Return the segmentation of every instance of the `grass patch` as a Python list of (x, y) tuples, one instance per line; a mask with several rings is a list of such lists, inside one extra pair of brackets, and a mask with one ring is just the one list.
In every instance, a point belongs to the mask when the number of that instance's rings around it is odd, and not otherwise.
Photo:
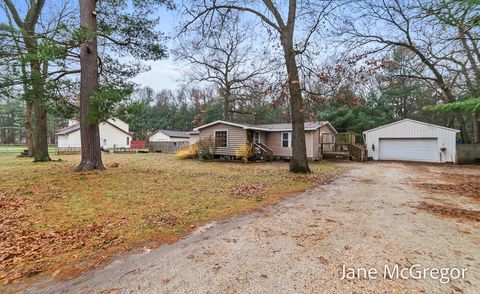
[(103, 155), (107, 167), (118, 164), (117, 168), (109, 168), (105, 171), (82, 173), (73, 172), (74, 167), (81, 159), (76, 155), (53, 156), (63, 158), (61, 162), (34, 163), (28, 158), (17, 158), (12, 155), (0, 155), (0, 279), (6, 283), (41, 273), (61, 277), (66, 277), (98, 264), (113, 254), (150, 242), (157, 244), (174, 241), (197, 226), (212, 220), (250, 211), (274, 202), (280, 197), (316, 186), (335, 177), (341, 171), (337, 166), (327, 163), (311, 163), (312, 175), (297, 175), (289, 173), (287, 163), (244, 164), (221, 162), (202, 162), (191, 160), (177, 160), (174, 156), (158, 154)]
[[(23, 145), (0, 145), (0, 154), (7, 154), (14, 153), (19, 154), (23, 152), (24, 150), (28, 149), (28, 147)], [(56, 152), (56, 147), (48, 147), (48, 152), (51, 154), (55, 154)]]

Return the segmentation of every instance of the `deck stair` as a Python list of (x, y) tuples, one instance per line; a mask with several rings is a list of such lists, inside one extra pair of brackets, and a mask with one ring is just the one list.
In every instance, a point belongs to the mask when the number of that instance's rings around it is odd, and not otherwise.
[(273, 158), (273, 151), (266, 145), (260, 142), (256, 143), (253, 143), (254, 150), (256, 154), (260, 155), (263, 159), (265, 161), (272, 160)]
[(350, 153), (346, 152), (345, 152), (326, 151), (322, 153), (322, 157), (323, 159), (334, 160), (342, 160), (349, 161), (350, 159)]

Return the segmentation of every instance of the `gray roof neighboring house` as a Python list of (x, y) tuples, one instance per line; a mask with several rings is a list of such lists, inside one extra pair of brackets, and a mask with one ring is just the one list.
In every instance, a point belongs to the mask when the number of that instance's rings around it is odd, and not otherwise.
[(163, 130), (159, 130), (151, 134), (153, 135), (159, 132), (161, 132), (170, 137), (183, 138), (188, 138), (190, 137), (188, 133), (189, 132), (179, 131)]
[(80, 128), (80, 124), (78, 123), (76, 124), (74, 124), (60, 130), (55, 133), (57, 135), (66, 135), (75, 131), (79, 130)]

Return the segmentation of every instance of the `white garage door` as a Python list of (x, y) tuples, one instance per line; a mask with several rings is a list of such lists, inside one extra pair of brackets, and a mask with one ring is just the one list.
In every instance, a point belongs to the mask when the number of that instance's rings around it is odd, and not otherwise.
[(436, 138), (419, 138), (397, 139), (387, 139), (380, 139), (379, 156), (380, 160), (397, 160), (410, 161), (433, 162), (438, 162), (438, 154), (439, 152)]

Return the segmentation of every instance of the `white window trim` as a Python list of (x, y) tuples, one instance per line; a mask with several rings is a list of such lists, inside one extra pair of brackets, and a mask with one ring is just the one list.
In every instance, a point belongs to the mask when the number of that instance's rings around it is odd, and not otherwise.
[[(228, 137), (229, 139), (228, 129), (215, 129), (214, 132), (214, 147), (217, 148), (228, 148)], [(221, 131), (225, 131), (227, 136), (226, 137), (226, 147), (217, 147), (216, 144), (216, 133), (219, 132), (223, 132)]]
[[(292, 132), (282, 132), (281, 135), (281, 139), (280, 146), (283, 148), (292, 148)], [(284, 147), (283, 144), (283, 134), (288, 134), (288, 147)]]

